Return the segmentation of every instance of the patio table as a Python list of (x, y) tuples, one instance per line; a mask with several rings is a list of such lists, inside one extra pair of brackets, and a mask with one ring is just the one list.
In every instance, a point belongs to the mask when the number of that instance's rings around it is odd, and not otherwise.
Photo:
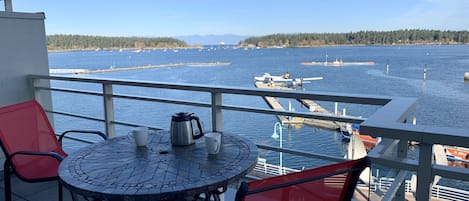
[(206, 150), (204, 139), (197, 140), (195, 144), (181, 147), (171, 146), (169, 130), (160, 130), (150, 132), (147, 147), (136, 147), (132, 139), (126, 136), (118, 137), (88, 146), (70, 155), (62, 161), (59, 167), (59, 180), (66, 188), (77, 194), (96, 199), (113, 200), (192, 200), (200, 194), (222, 192), (227, 189), (227, 185), (238, 180), (247, 174), (255, 166), (258, 156), (257, 147), (250, 141), (238, 135), (223, 133), (221, 151), (216, 155), (209, 155)]

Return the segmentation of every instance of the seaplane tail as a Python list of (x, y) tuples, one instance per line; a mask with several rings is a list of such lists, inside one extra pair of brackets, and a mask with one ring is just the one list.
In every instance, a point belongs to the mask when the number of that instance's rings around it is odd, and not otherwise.
[[(445, 153), (444, 147), (441, 145), (433, 145), (434, 155), (434, 160), (436, 164), (441, 165), (448, 166), (448, 160)], [(441, 176), (435, 175), (433, 183), (435, 185), (438, 183), (441, 178)]]
[[(366, 156), (367, 152), (364, 144), (357, 134), (352, 134), (350, 137), (350, 142), (348, 146), (347, 157), (347, 158), (351, 160), (361, 158)], [(372, 181), (370, 177), (370, 168), (366, 168), (360, 175), (360, 180), (367, 184)]]

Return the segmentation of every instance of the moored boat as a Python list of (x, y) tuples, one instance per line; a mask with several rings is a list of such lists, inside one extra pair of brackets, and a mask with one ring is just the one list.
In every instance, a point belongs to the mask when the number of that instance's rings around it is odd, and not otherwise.
[(350, 140), (352, 134), (358, 136), (361, 141), (362, 141), (366, 148), (368, 150), (372, 149), (377, 144), (381, 141), (380, 140), (379, 138), (374, 138), (368, 135), (363, 135), (359, 133), (360, 124), (346, 124), (345, 127), (341, 127), (340, 130), (341, 133), (344, 141), (345, 139), (346, 141)]
[(445, 149), (446, 155), (449, 161), (458, 161), (462, 162), (469, 163), (469, 149), (467, 148), (450, 146), (446, 146)]
[(302, 65), (313, 66), (339, 66), (356, 65), (375, 65), (375, 62), (371, 61), (365, 62), (345, 62), (341, 60), (336, 60), (332, 62), (326, 62), (328, 61), (322, 62), (314, 62), (316, 61), (308, 62), (303, 62), (299, 63)]

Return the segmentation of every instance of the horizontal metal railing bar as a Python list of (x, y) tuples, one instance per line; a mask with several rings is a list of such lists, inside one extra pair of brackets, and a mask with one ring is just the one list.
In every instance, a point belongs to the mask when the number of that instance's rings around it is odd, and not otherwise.
[(89, 78), (81, 78), (71, 77), (55, 76), (35, 75), (31, 75), (31, 78), (38, 79), (58, 80), (82, 82), (121, 85), (157, 88), (171, 89), (195, 91), (199, 91), (216, 93), (237, 94), (242, 95), (265, 96), (271, 96), (298, 99), (305, 99), (325, 101), (343, 102), (350, 103), (373, 105), (384, 105), (391, 101), (391, 97), (364, 95), (353, 94), (331, 93), (322, 92), (318, 93), (313, 92), (309, 93), (305, 93), (296, 91), (286, 91), (266, 89), (240, 88), (203, 85), (189, 84), (191, 85), (183, 84), (179, 84), (160, 82), (159, 83), (153, 82), (144, 82), (124, 80)]
[[(417, 98), (395, 97), (392, 100), (378, 110), (372, 114), (367, 122), (371, 124), (383, 122), (391, 123), (392, 122), (397, 123), (401, 123), (405, 121), (410, 114), (416, 108)], [(366, 127), (366, 121), (364, 125)]]
[[(55, 111), (45, 110), (45, 112), (50, 113), (66, 116), (78, 118), (95, 121), (104, 122), (104, 120), (102, 119), (86, 116), (80, 115), (64, 112)], [(151, 126), (134, 123), (122, 121), (118, 121), (114, 120), (116, 121), (111, 122), (117, 125), (120, 125), (132, 127), (144, 126), (155, 130), (162, 130), (162, 128), (155, 127)]]
[(156, 127), (147, 125), (140, 124), (128, 122), (120, 121), (115, 121), (111, 122), (117, 125), (119, 125), (131, 127), (146, 127), (153, 130), (163, 130), (163, 128)]
[(314, 158), (331, 161), (334, 162), (342, 162), (346, 160), (346, 159), (338, 157), (336, 157), (320, 154), (316, 154), (314, 153), (297, 150), (284, 148), (280, 148), (267, 145), (257, 144), (255, 145), (260, 149), (269, 150), (273, 151), (286, 153), (296, 155), (302, 156), (310, 158)]
[[(64, 136), (65, 139), (67, 139), (81, 142), (89, 144), (93, 144), (95, 142), (87, 140), (80, 138), (73, 137), (69, 136)], [(56, 134), (57, 138), (59, 135), (60, 134)]]
[(225, 110), (239, 111), (246, 112), (260, 113), (264, 114), (279, 115), (297, 117), (311, 118), (321, 120), (327, 120), (340, 122), (359, 123), (364, 122), (362, 121), (367, 120), (364, 118), (348, 116), (336, 116), (324, 114), (316, 114), (301, 112), (294, 112), (284, 111), (269, 109), (263, 109), (250, 107), (232, 106), (231, 106), (224, 105), (220, 107)]
[(448, 178), (453, 178), (455, 179), (469, 181), (469, 169), (467, 168), (462, 168), (447, 166), (434, 164), (433, 167), (433, 174), (435, 175), (439, 175)]
[(42, 87), (34, 87), (37, 89), (53, 91), (63, 92), (72, 93), (83, 94), (88, 95), (101, 96), (103, 95), (102, 92), (97, 92), (81, 90), (69, 89), (65, 88), (49, 87), (44, 87), (40, 86)]
[(385, 157), (381, 155), (369, 152), (367, 155), (370, 159), (373, 164), (379, 164), (383, 166), (386, 166), (390, 168), (398, 169), (402, 169), (416, 172), (419, 165), (418, 166), (418, 161), (410, 159), (405, 158), (403, 159), (391, 157)]
[(88, 116), (87, 116), (76, 114), (66, 112), (54, 111), (49, 110), (45, 109), (45, 112), (50, 113), (61, 115), (72, 117), (85, 119), (88, 120), (103, 122), (104, 122), (104, 120), (99, 118)]
[(209, 103), (198, 102), (192, 101), (184, 101), (173, 99), (166, 99), (149, 97), (141, 96), (126, 95), (120, 94), (114, 94), (113, 97), (116, 98), (120, 98), (134, 100), (149, 101), (154, 102), (158, 102), (172, 104), (178, 104), (194, 106), (205, 107), (211, 107), (211, 104)]
[(469, 146), (469, 140), (468, 133), (467, 129), (456, 128), (442, 127), (423, 125), (402, 124), (394, 123), (376, 123), (372, 126), (365, 121), (366, 126), (361, 126), (360, 129), (361, 133), (372, 136), (376, 137), (380, 137), (410, 141), (416, 141), (421, 143), (434, 144), (449, 145), (465, 147)]

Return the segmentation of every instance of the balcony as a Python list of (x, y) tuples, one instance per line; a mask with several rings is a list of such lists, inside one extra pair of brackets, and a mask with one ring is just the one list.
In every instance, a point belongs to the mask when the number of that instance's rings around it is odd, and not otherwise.
[[(122, 113), (132, 111), (125, 102), (145, 104), (152, 108), (171, 107), (188, 110), (203, 111), (205, 121), (210, 123), (205, 129), (210, 130), (233, 132), (233, 128), (227, 127), (226, 120), (231, 112), (241, 113), (247, 116), (253, 115), (258, 118), (285, 116), (338, 122), (357, 123), (361, 124), (360, 133), (383, 138), (380, 144), (371, 150), (368, 155), (372, 160), (372, 168), (383, 167), (388, 169), (393, 178), (383, 187), (377, 182), (370, 186), (364, 186), (379, 191), (372, 194), (373, 199), (378, 198), (382, 200), (403, 199), (429, 200), (431, 196), (436, 197), (435, 188), (432, 183), (435, 176), (469, 182), (469, 169), (438, 165), (433, 162), (433, 145), (438, 144), (463, 147), (469, 144), (468, 130), (417, 125), (406, 123), (411, 113), (416, 99), (395, 97), (368, 96), (349, 94), (321, 93), (245, 88), (148, 82), (56, 76), (30, 75), (35, 99), (41, 101), (43, 94), (51, 92), (54, 108), (46, 112), (52, 115), (57, 128), (66, 119), (75, 119), (88, 122), (83, 124), (103, 129), (111, 138), (119, 135), (131, 126), (145, 126), (156, 129), (165, 129), (166, 123), (160, 120), (152, 122), (140, 122), (136, 119), (123, 120)], [(279, 111), (254, 104), (249, 101), (233, 102), (231, 96), (245, 97), (247, 101), (253, 97), (260, 100), (266, 96), (292, 100), (305, 99), (319, 101), (357, 104), (376, 107), (376, 111), (367, 118), (362, 118), (347, 116), (340, 116), (310, 112)], [(268, 152), (282, 153), (292, 156), (332, 162), (336, 162), (344, 160), (343, 158), (305, 150), (281, 148), (257, 142), (258, 149)], [(76, 96), (93, 103), (86, 108), (79, 108), (77, 112), (64, 111), (55, 108), (62, 106), (68, 107), (66, 101), (70, 101)], [(417, 159), (408, 159), (409, 142), (419, 142), (419, 150)], [(416, 189), (414, 193), (404, 193), (410, 191), (408, 176), (411, 172), (417, 176), (416, 183), (412, 188)], [(65, 146), (72, 150), (84, 145), (71, 139)], [(455, 190), (457, 199), (468, 200), (468, 191), (459, 191)], [(256, 170), (261, 171), (268, 166), (264, 161), (260, 161)], [(139, 93), (137, 89), (144, 89), (159, 93), (149, 93), (161, 95), (149, 95), (145, 93)], [(88, 110), (99, 111), (98, 116), (87, 113)], [(29, 195), (25, 192), (19, 192), (18, 195)], [(233, 199), (228, 195), (225, 200)], [(33, 197), (26, 200), (37, 200)], [(248, 175), (248, 179), (256, 178)], [(232, 188), (228, 194), (234, 193)], [(273, 166), (274, 172), (278, 166)], [(46, 189), (38, 190), (43, 193)], [(440, 192), (438, 196), (444, 194)]]
[[(5, 5), (8, 12), (0, 13), (1, 39), (2, 45), (0, 81), (7, 84), (1, 86), (2, 103), (15, 101), (33, 97), (46, 106), (50, 105), (48, 98), (52, 93), (52, 109), (47, 111), (56, 126), (57, 132), (68, 122), (102, 130), (112, 137), (125, 133), (132, 126), (145, 126), (157, 129), (166, 129), (169, 124), (164, 119), (168, 120), (172, 113), (158, 114), (167, 116), (150, 121), (143, 121), (133, 118), (126, 118), (125, 113), (132, 112), (137, 109), (128, 106), (134, 104), (141, 104), (154, 109), (170, 108), (176, 111), (199, 111), (204, 121), (208, 123), (205, 128), (209, 130), (232, 132), (254, 130), (249, 126), (241, 123), (236, 129), (226, 123), (233, 113), (245, 115), (246, 120), (265, 118), (275, 119), (279, 116), (295, 117), (338, 122), (356, 123), (361, 124), (360, 133), (383, 138), (382, 142), (367, 154), (372, 160), (372, 169), (387, 168), (392, 178), (377, 178), (373, 185), (359, 186), (373, 190), (371, 199), (390, 200), (416, 199), (421, 200), (446, 196), (450, 200), (469, 200), (469, 192), (436, 185), (432, 187), (433, 177), (438, 176), (460, 182), (469, 182), (469, 169), (438, 165), (433, 162), (433, 146), (437, 144), (465, 147), (469, 146), (469, 130), (410, 124), (410, 120), (415, 102), (412, 98), (369, 96), (352, 94), (320, 93), (212, 86), (101, 79), (88, 79), (77, 77), (68, 77), (48, 76), (47, 51), (45, 44), (44, 15), (39, 13), (33, 14), (17, 13), (11, 12), (11, 1), (6, 0)], [(377, 109), (366, 118), (306, 112), (282, 111), (269, 108), (261, 99), (266, 96), (294, 101), (304, 99), (333, 103), (356, 104)], [(15, 200), (55, 200), (57, 186), (55, 182), (31, 184), (14, 179), (13, 189)], [(256, 142), (258, 147), (264, 154), (276, 155), (280, 153), (293, 157), (305, 158), (323, 163), (330, 163), (344, 160), (343, 158), (309, 150), (281, 148), (261, 142)], [(272, 165), (261, 159), (256, 168), (257, 172), (269, 175), (301, 170)], [(64, 146), (69, 152), (87, 144), (90, 139), (69, 139)], [(409, 142), (417, 142), (419, 148), (418, 157), (408, 158), (410, 150)], [(224, 200), (232, 200), (234, 189), (230, 189)], [(415, 183), (408, 180), (410, 174), (415, 174), (417, 179)], [(139, 93), (136, 89), (149, 90), (154, 93)], [(0, 197), (3, 197), (3, 182), (0, 182)], [(87, 107), (81, 107), (75, 103), (87, 102)], [(254, 173), (245, 179), (256, 179)], [(69, 194), (65, 191), (66, 200), (70, 200)], [(35, 74), (26, 78), (26, 72)], [(158, 113), (144, 113), (149, 116)], [(268, 128), (274, 125), (261, 125)], [(67, 107), (73, 110), (62, 110)]]

